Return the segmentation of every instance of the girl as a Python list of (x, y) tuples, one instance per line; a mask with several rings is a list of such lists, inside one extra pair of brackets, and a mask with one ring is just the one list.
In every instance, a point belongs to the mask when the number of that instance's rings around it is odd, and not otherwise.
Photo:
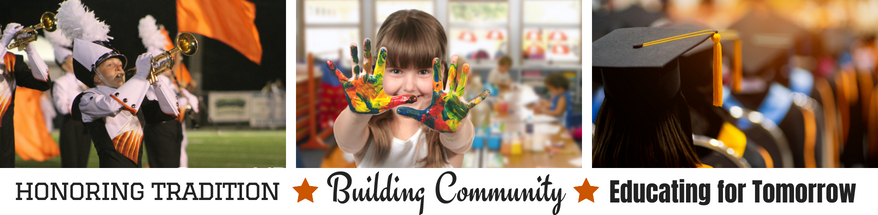
[(573, 114), (572, 101), (571, 97), (568, 91), (569, 85), (569, 80), (560, 73), (550, 73), (544, 81), (547, 89), (552, 98), (551, 101), (545, 100), (541, 101), (542, 105), (536, 110), (537, 113), (541, 113), (556, 117), (558, 123), (565, 127), (569, 127), (567, 123), (567, 118)]
[(467, 103), (462, 97), (469, 68), (464, 63), (459, 80), (457, 76), (457, 56), (452, 57), (448, 75), (449, 84), (443, 89), (442, 72), (446, 68), (440, 64), (444, 55), (447, 41), (444, 29), (434, 17), (420, 10), (401, 10), (390, 15), (378, 31), (376, 43), (380, 48), (374, 70), (371, 65), (371, 40), (364, 40), (364, 56), (363, 71), (359, 66), (356, 43), (351, 45), (351, 52), (354, 77), (348, 79), (328, 60), (326, 66), (335, 71), (343, 85), (349, 105), (338, 117), (334, 126), (334, 133), (340, 149), (347, 153), (354, 154), (358, 167), (458, 167), (462, 165), (463, 154), (471, 146), (474, 133), (473, 124), (466, 117), (468, 111), (487, 96), (487, 91)]

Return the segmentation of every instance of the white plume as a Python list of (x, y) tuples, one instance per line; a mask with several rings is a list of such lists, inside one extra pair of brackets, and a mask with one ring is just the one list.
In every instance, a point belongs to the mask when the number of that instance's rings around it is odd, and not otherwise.
[(66, 0), (60, 4), (56, 18), (58, 21), (57, 25), (70, 40), (77, 39), (88, 41), (107, 41), (113, 37), (108, 36), (109, 31), (109, 26), (96, 18), (94, 12), (89, 10), (78, 0)]
[(139, 21), (138, 27), (139, 33), (139, 37), (141, 38), (144, 45), (148, 50), (153, 49), (164, 50), (167, 43), (164, 35), (156, 24), (156, 20), (151, 15), (147, 15)]
[(62, 33), (63, 31), (58, 29), (53, 32), (45, 31), (44, 32), (46, 38), (53, 46), (72, 47), (72, 42)]

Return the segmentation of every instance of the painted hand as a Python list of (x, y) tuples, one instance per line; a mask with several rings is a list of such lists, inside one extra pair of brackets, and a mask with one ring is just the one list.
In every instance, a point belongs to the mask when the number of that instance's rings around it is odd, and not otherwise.
[(464, 64), (461, 69), (461, 73), (458, 77), (457, 71), (458, 69), (457, 60), (458, 56), (454, 55), (449, 70), (449, 82), (445, 87), (444, 91), (442, 87), (441, 71), (438, 57), (433, 60), (433, 91), (432, 100), (430, 106), (423, 110), (419, 110), (407, 107), (403, 107), (397, 108), (397, 113), (406, 116), (416, 119), (430, 128), (441, 133), (449, 133), (456, 132), (462, 121), (467, 115), (469, 110), (477, 105), (487, 97), (491, 93), (487, 90), (482, 92), (475, 98), (467, 102), (463, 97), (469, 71), (469, 64)]
[(357, 53), (357, 46), (354, 42), (350, 45), (352, 61), (352, 71), (353, 77), (348, 78), (330, 61), (325, 62), (329, 69), (335, 71), (337, 77), (343, 86), (350, 110), (355, 113), (364, 114), (378, 114), (391, 109), (401, 104), (412, 103), (416, 102), (416, 97), (412, 95), (403, 95), (395, 97), (391, 97), (385, 93), (383, 86), (383, 78), (387, 53), (383, 47), (379, 50), (377, 63), (373, 73), (371, 63), (371, 41), (367, 38), (364, 42), (364, 57), (363, 70), (359, 65), (359, 59)]

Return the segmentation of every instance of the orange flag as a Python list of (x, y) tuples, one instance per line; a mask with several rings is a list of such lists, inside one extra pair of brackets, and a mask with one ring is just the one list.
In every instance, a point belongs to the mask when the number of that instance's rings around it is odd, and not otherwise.
[(43, 114), (40, 108), (40, 99), (43, 92), (25, 87), (17, 87), (15, 92), (14, 113), (13, 117), (15, 129), (14, 133), (15, 139), (15, 152), (24, 160), (28, 160), (45, 161), (60, 154), (60, 150), (58, 145), (51, 136), (46, 126)]
[(257, 64), (261, 64), (262, 53), (262, 49), (258, 32), (254, 22), (256, 14), (255, 4), (244, 0), (229, 0), (223, 1), (201, 0), (177, 0), (178, 30), (181, 32), (188, 32), (197, 33), (223, 42), (240, 52), (246, 57)]
[(187, 87), (191, 84), (193, 83), (191, 75), (188, 70), (185, 66), (184, 64), (180, 64), (180, 68), (176, 74), (175, 73), (176, 79), (178, 82), (179, 80), (180, 87), (185, 89)]

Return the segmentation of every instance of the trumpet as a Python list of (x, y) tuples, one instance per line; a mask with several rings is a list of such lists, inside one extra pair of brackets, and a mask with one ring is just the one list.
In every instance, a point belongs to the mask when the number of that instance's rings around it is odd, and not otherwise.
[(188, 33), (182, 33), (176, 37), (176, 46), (172, 49), (152, 58), (151, 61), (151, 67), (150, 74), (147, 80), (151, 83), (155, 81), (157, 76), (164, 72), (172, 69), (175, 63), (175, 55), (178, 53), (182, 53), (183, 55), (190, 56), (196, 53), (198, 49), (198, 42), (192, 34)]
[[(40, 24), (33, 25), (28, 27), (24, 28), (16, 33), (13, 37), (14, 41), (7, 45), (7, 49), (18, 48), (19, 51), (23, 51), (27, 46), (30, 42), (36, 41), (37, 37), (35, 36), (37, 35), (36, 31), (40, 29), (44, 29), (49, 32), (53, 32), (57, 29), (55, 17), (55, 14), (51, 12), (46, 12), (41, 15)], [(22, 35), (26, 35), (23, 38)]]

